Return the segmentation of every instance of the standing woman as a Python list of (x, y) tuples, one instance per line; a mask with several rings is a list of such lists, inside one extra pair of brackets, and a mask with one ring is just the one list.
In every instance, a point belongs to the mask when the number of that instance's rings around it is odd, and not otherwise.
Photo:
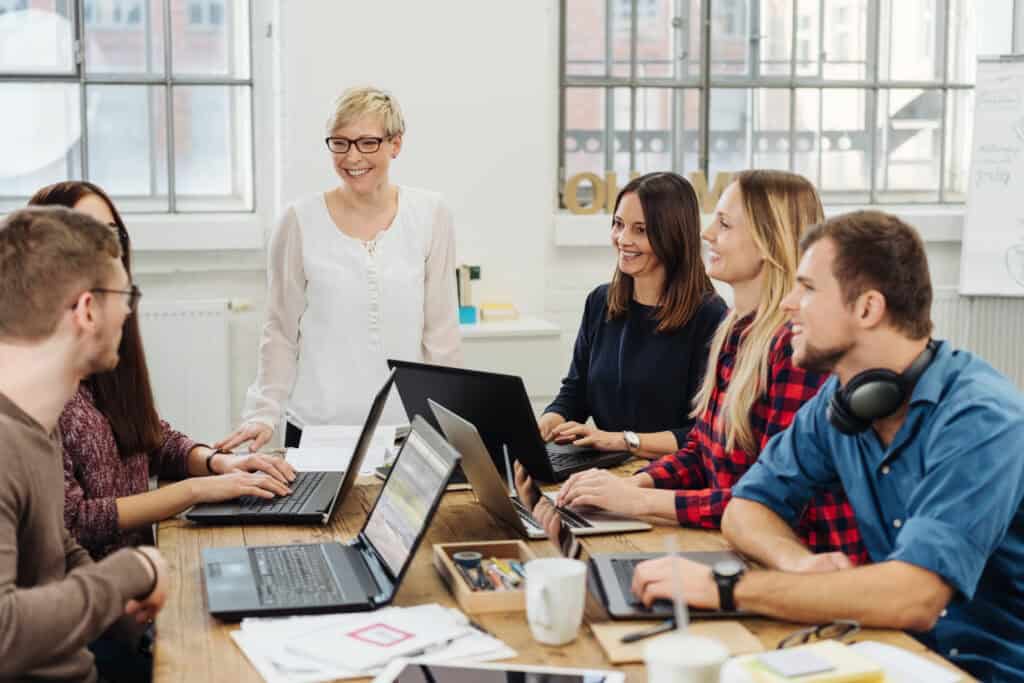
[[(756, 170), (740, 172), (721, 196), (713, 221), (702, 233), (709, 246), (708, 274), (734, 288), (734, 306), (714, 336), (708, 366), (692, 413), (698, 420), (679, 451), (659, 459), (628, 480), (595, 469), (573, 475), (558, 493), (560, 505), (592, 505), (624, 514), (658, 516), (688, 526), (718, 529), (733, 486), (752, 465), (770, 438), (788, 427), (800, 406), (816, 394), (827, 376), (797, 368), (792, 361), (792, 325), (779, 304), (795, 283), (799, 239), (808, 227), (823, 220), (822, 204), (813, 185), (800, 175), (782, 171)], [(821, 556), (811, 556), (804, 566), (784, 568), (793, 571), (830, 568), (868, 561), (851, 506), (841, 488), (812, 498), (797, 529), (806, 545)]]
[[(542, 438), (605, 450), (630, 451), (639, 456), (654, 457), (680, 449), (692, 423), (692, 402), (699, 388), (711, 340), (727, 308), (715, 291), (701, 261), (700, 218), (697, 195), (688, 181), (673, 172), (646, 173), (630, 181), (617, 196), (611, 229), (611, 242), (617, 257), (611, 284), (602, 284), (588, 295), (569, 371), (557, 396), (539, 420)], [(592, 416), (595, 425), (584, 424)]]
[[(456, 366), (462, 361), (456, 297), (454, 233), (451, 214), (438, 194), (390, 182), (389, 167), (401, 151), (405, 124), (397, 101), (389, 93), (369, 86), (345, 90), (328, 122), (326, 144), (341, 184), (331, 190), (308, 195), (287, 208), (269, 243), (268, 306), (260, 347), (258, 375), (249, 389), (241, 427), (215, 446), (229, 450), (248, 441), (253, 451), (268, 443), (283, 416), (286, 420), (285, 445), (297, 447), (304, 425), (362, 424), (373, 396), (386, 379), (388, 357)], [(382, 418), (383, 423), (407, 421), (393, 394)]]
[[(95, 560), (124, 547), (154, 543), (150, 525), (178, 513), (199, 502), (217, 502), (248, 494), (267, 498), (288, 493), (287, 483), (295, 478), (293, 469), (281, 459), (254, 454), (238, 456), (214, 450), (173, 429), (156, 413), (137, 317), (131, 314), (126, 321), (118, 351), (119, 363), (113, 370), (88, 377), (65, 407), (59, 419), (64, 456), (65, 526)], [(126, 228), (112, 201), (100, 187), (84, 181), (66, 181), (40, 189), (30, 200), (29, 205), (60, 205), (84, 212), (117, 232), (121, 244), (123, 265), (131, 276), (130, 241)], [(141, 293), (134, 285), (131, 290), (98, 292), (104, 296), (127, 296), (134, 314)], [(182, 481), (149, 491), (149, 474)]]

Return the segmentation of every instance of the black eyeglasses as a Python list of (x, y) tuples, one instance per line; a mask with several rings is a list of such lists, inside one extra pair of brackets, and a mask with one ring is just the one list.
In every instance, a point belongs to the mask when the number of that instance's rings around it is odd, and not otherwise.
[(130, 309), (133, 314), (137, 311), (138, 304), (142, 294), (138, 286), (133, 284), (129, 290), (124, 290), (101, 288), (93, 288), (88, 291), (95, 293), (101, 293), (122, 294), (129, 297), (129, 301), (128, 301)]
[(777, 649), (783, 649), (789, 647), (805, 644), (813, 640), (843, 640), (859, 632), (861, 626), (857, 621), (849, 620), (836, 620), (825, 624), (817, 625), (798, 630), (783, 638), (778, 644)]
[(326, 147), (333, 153), (344, 154), (348, 152), (353, 144), (359, 152), (366, 154), (374, 153), (379, 150), (383, 141), (391, 138), (379, 137), (361, 137), (355, 140), (343, 137), (329, 137), (325, 138)]

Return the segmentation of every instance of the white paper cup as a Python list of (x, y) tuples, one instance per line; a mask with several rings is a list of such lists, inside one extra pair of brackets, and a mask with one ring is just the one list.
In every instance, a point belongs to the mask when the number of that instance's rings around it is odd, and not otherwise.
[(729, 655), (729, 651), (720, 641), (710, 638), (679, 633), (664, 635), (650, 641), (644, 649), (644, 659), (647, 671), (647, 683), (719, 683), (721, 670)]
[(586, 585), (586, 564), (578, 560), (559, 558), (546, 558), (529, 561), (525, 566), (526, 578), (527, 619), (533, 636), (538, 642), (548, 645), (562, 645), (570, 642), (576, 638), (582, 619), (584, 608)]

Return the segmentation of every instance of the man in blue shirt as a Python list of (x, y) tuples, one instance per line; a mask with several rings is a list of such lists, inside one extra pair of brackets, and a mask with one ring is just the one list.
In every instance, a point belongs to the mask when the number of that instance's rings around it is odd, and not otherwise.
[[(646, 602), (672, 595), (672, 561), (680, 563), (688, 600), (696, 606), (716, 608), (724, 601), (768, 616), (813, 623), (845, 618), (870, 626), (910, 630), (923, 642), (982, 680), (1020, 680), (1024, 669), (1024, 396), (1005, 378), (976, 356), (930, 340), (932, 291), (923, 244), (914, 230), (894, 217), (876, 212), (857, 212), (832, 218), (805, 235), (796, 288), (783, 302), (793, 321), (794, 361), (805, 368), (836, 373), (798, 413), (790, 428), (776, 436), (737, 486), (723, 521), (723, 533), (737, 549), (770, 569), (730, 572), (666, 558), (639, 565), (632, 588)], [(840, 554), (811, 555), (790, 529), (815, 491), (841, 484), (847, 492), (873, 564), (855, 568)]]

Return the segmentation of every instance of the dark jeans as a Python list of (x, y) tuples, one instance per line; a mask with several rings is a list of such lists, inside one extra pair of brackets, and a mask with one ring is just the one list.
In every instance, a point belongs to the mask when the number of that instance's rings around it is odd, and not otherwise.
[(302, 429), (289, 422), (286, 422), (286, 430), (284, 444), (286, 448), (298, 448), (300, 442), (302, 433)]
[(100, 681), (115, 683), (149, 683), (152, 679), (152, 641), (154, 634), (151, 625), (143, 636), (141, 645), (112, 637), (101, 637), (87, 646), (93, 654)]

